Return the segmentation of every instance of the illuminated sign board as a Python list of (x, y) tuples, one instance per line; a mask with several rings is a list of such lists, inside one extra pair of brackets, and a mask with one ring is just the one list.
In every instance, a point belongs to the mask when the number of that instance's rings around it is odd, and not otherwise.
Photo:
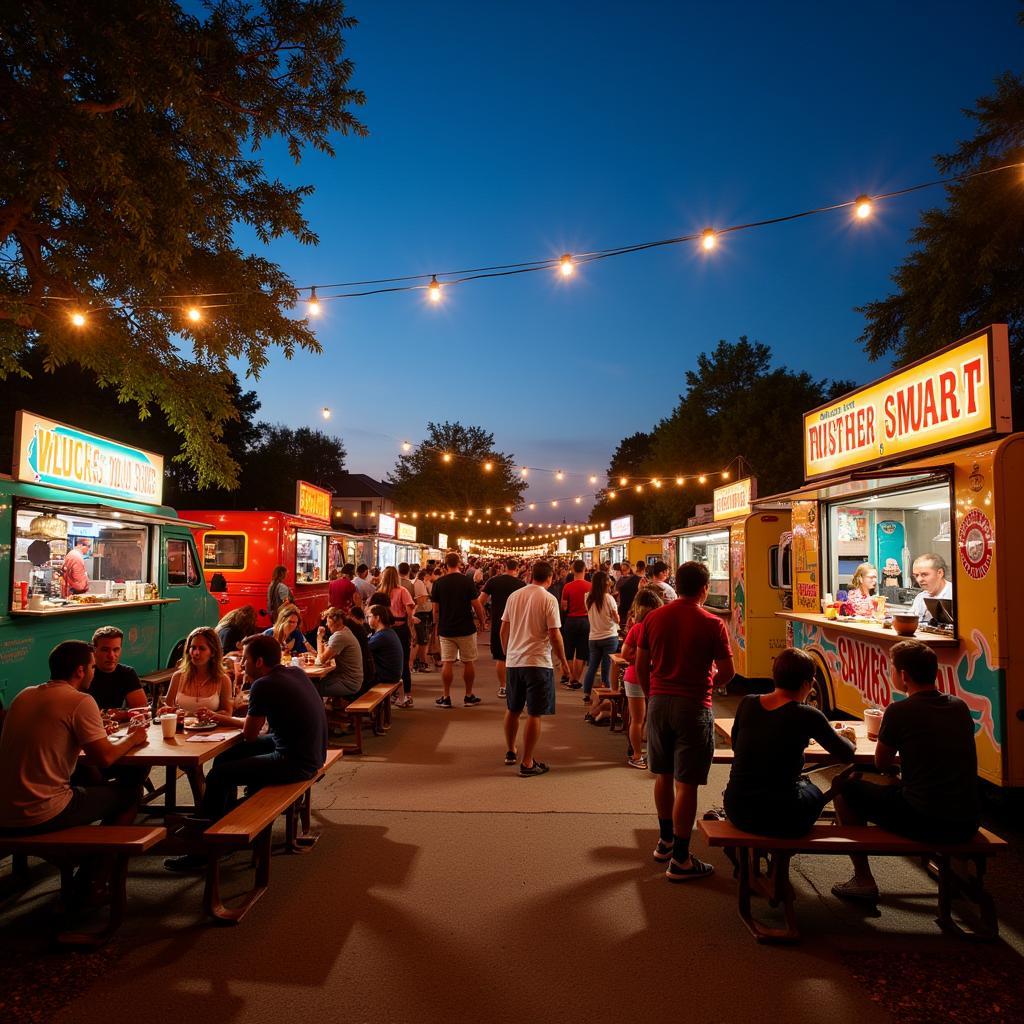
[(438, 533), (438, 547), (443, 550), (447, 549), (449, 545), (448, 542), (448, 535), (445, 533)]
[(157, 505), (162, 502), (164, 461), (161, 456), (25, 411), (18, 411), (15, 420), (15, 438), (13, 474), (16, 480), (57, 487), (112, 498)]
[(756, 497), (756, 479), (748, 477), (727, 485), (713, 489), (713, 517), (714, 521), (742, 516), (750, 513), (752, 499)]
[(397, 524), (397, 539), (416, 542), (417, 537), (417, 528), (414, 524), (401, 522)]
[(396, 520), (393, 516), (382, 513), (378, 515), (378, 535), (384, 537), (396, 537)]
[(624, 539), (632, 536), (633, 532), (633, 515), (627, 515), (610, 521), (610, 536), (614, 539)]
[(610, 530), (602, 530), (599, 534), (599, 545), (606, 545), (610, 544), (612, 538)]
[(593, 533), (589, 533), (583, 535), (583, 548), (592, 548), (597, 546), (597, 535)]
[(566, 538), (562, 538), (558, 540), (557, 553), (568, 553), (568, 543)]
[(298, 479), (296, 483), (296, 514), (326, 523), (330, 522), (332, 492)]
[(1009, 356), (1007, 325), (993, 325), (891, 374), (874, 383), (803, 415), (804, 473), (808, 481), (846, 470), (886, 462), (991, 434), (1011, 432)]

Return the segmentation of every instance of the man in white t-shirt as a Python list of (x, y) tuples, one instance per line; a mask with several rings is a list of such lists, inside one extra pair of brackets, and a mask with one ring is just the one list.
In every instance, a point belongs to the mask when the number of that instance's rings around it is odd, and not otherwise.
[(506, 712), (504, 718), (506, 746), (505, 764), (514, 765), (517, 759), (515, 744), (521, 715), (525, 707), (527, 714), (519, 772), (521, 777), (545, 774), (549, 766), (534, 759), (534, 752), (541, 733), (541, 717), (555, 713), (555, 688), (551, 654), (554, 649), (564, 675), (568, 676), (569, 668), (562, 642), (558, 601), (547, 591), (553, 577), (550, 563), (539, 561), (533, 565), (531, 583), (509, 595), (502, 618), (500, 637), (506, 660)]
[(913, 563), (912, 570), (917, 585), (922, 588), (920, 593), (916, 596), (911, 607), (911, 614), (917, 615), (920, 622), (927, 623), (932, 617), (925, 603), (925, 598), (951, 599), (953, 595), (952, 583), (947, 579), (947, 565), (942, 556), (934, 553), (920, 555)]
[(95, 667), (93, 645), (72, 639), (58, 644), (49, 654), (50, 681), (23, 689), (11, 703), (0, 739), (0, 832), (18, 835), (50, 832), (99, 820), (107, 824), (131, 824), (141, 787), (107, 782), (95, 785), (78, 785), (71, 781), (83, 750), (89, 763), (105, 770), (131, 750), (148, 742), (146, 728), (132, 729), (124, 740), (114, 744), (108, 739), (98, 705), (88, 693)]

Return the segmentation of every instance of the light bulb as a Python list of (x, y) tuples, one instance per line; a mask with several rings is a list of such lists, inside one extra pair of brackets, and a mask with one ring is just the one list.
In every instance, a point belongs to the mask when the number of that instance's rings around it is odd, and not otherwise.
[(442, 461), (446, 463), (450, 463), (452, 461), (452, 457), (451, 453), (445, 452), (442, 456)]
[(865, 194), (860, 196), (855, 200), (854, 211), (857, 218), (863, 220), (869, 218), (873, 210), (873, 204), (870, 196)]
[(404, 452), (409, 452), (412, 447), (411, 443), (407, 441), (403, 441), (401, 447)]
[(654, 487), (657, 489), (660, 489), (662, 485), (660, 479), (654, 479), (652, 482)]
[(620, 487), (625, 487), (627, 484), (627, 478), (623, 476), (619, 478), (619, 483)]
[(325, 406), (322, 410), (322, 417), (326, 420), (330, 418), (331, 412), (329, 408)]
[(435, 303), (440, 302), (442, 296), (440, 283), (437, 280), (436, 275), (433, 275), (428, 288), (428, 294), (431, 301)]
[(85, 326), (86, 322), (86, 317), (81, 311), (73, 311), (70, 316), (70, 320), (73, 326), (81, 328)]
[(717, 234), (712, 228), (706, 228), (701, 235), (701, 245), (705, 251), (711, 251), (717, 246)]
[(189, 320), (194, 323), (198, 322), (202, 320), (202, 314), (200, 309), (195, 306), (187, 307), (186, 315)]
[(575, 269), (575, 265), (571, 254), (567, 253), (560, 258), (559, 265), (560, 272), (563, 277), (571, 277), (574, 273)]
[(674, 479), (677, 486), (682, 486), (684, 483), (684, 479), (682, 476), (678, 476)]
[(558, 470), (555, 475), (556, 479), (560, 481), (564, 479), (564, 474), (562, 470)]
[(730, 472), (728, 471), (723, 471), (721, 475), (723, 480), (728, 480), (730, 477)]
[(610, 499), (614, 499), (616, 496), (616, 491), (612, 490), (608, 491), (608, 495)]
[(315, 286), (311, 290), (311, 294), (307, 306), (307, 312), (309, 316), (315, 317), (320, 315), (321, 311), (321, 306), (317, 298)]
[(641, 493), (644, 487), (640, 484), (636, 484), (634, 489), (636, 493)]
[(706, 476), (702, 474), (702, 475), (699, 476), (698, 481), (701, 485), (706, 483)]
[(524, 478), (527, 477), (528, 473), (528, 468), (526, 467), (522, 467), (520, 471), (520, 475)]
[(596, 475), (591, 475), (589, 478), (589, 483), (591, 484), (595, 484), (599, 481)]
[(493, 462), (488, 461), (483, 464), (483, 468), (485, 472), (491, 472), (493, 468)]

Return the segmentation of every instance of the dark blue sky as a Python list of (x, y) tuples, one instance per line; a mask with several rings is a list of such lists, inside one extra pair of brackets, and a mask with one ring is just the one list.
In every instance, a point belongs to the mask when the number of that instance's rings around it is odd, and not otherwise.
[[(267, 250), (301, 284), (382, 277), (524, 260), (676, 235), (705, 227), (752, 220), (894, 189), (937, 176), (931, 159), (973, 130), (961, 111), (990, 90), (996, 74), (1019, 67), (1023, 36), (1016, 1), (833, 4), (530, 2), (354, 2), (348, 10), (361, 21), (349, 40), (371, 138), (339, 140), (336, 160), (309, 155), (297, 169), (276, 149), (266, 151), (271, 173), (318, 188), (305, 209), (322, 242), (316, 250), (278, 241)], [(586, 473), (603, 473), (619, 439), (669, 414), (698, 353), (744, 333), (771, 346), (777, 362), (822, 376), (872, 380), (889, 367), (869, 364), (856, 343), (863, 323), (852, 307), (884, 296), (920, 210), (943, 200), (938, 190), (886, 204), (867, 225), (836, 214), (729, 237), (710, 258), (688, 245), (592, 264), (567, 283), (545, 274), (460, 286), (437, 308), (417, 293), (332, 302), (317, 329), (325, 354), (275, 360), (258, 385), (264, 418), (322, 427), (321, 406), (333, 408), (331, 428), (345, 439), (351, 470), (381, 477), (394, 463), (398, 438), (421, 439), (426, 420), (456, 419), (494, 431), (497, 446), (526, 464), (582, 473), (561, 483), (534, 473), (531, 497), (543, 500), (588, 491)]]

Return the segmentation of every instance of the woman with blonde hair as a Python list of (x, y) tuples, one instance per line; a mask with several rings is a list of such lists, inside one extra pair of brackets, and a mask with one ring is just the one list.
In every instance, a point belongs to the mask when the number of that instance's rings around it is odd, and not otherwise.
[(223, 652), (216, 630), (210, 627), (199, 627), (190, 633), (186, 641), (184, 653), (178, 668), (171, 677), (169, 689), (160, 713), (172, 713), (179, 710), (189, 715), (196, 715), (202, 709), (231, 712), (233, 708), (231, 677), (222, 666)]
[(855, 615), (859, 616), (874, 617), (876, 605), (872, 592), (877, 589), (878, 575), (876, 568), (870, 562), (865, 562), (858, 565), (854, 573), (848, 593), (847, 600), (852, 606)]
[(315, 649), (307, 640), (301, 629), (300, 621), (300, 613), (297, 606), (289, 603), (281, 606), (274, 626), (264, 631), (264, 635), (272, 635), (281, 646), (284, 657), (289, 657), (307, 652), (316, 653)]
[(395, 704), (401, 707), (412, 707), (410, 662), (411, 650), (411, 636), (409, 619), (415, 606), (415, 602), (408, 589), (401, 584), (398, 570), (393, 566), (387, 566), (382, 573), (378, 592), (386, 597), (394, 620), (393, 628), (401, 643), (404, 657), (402, 674), (403, 694), (401, 698), (395, 697)]

